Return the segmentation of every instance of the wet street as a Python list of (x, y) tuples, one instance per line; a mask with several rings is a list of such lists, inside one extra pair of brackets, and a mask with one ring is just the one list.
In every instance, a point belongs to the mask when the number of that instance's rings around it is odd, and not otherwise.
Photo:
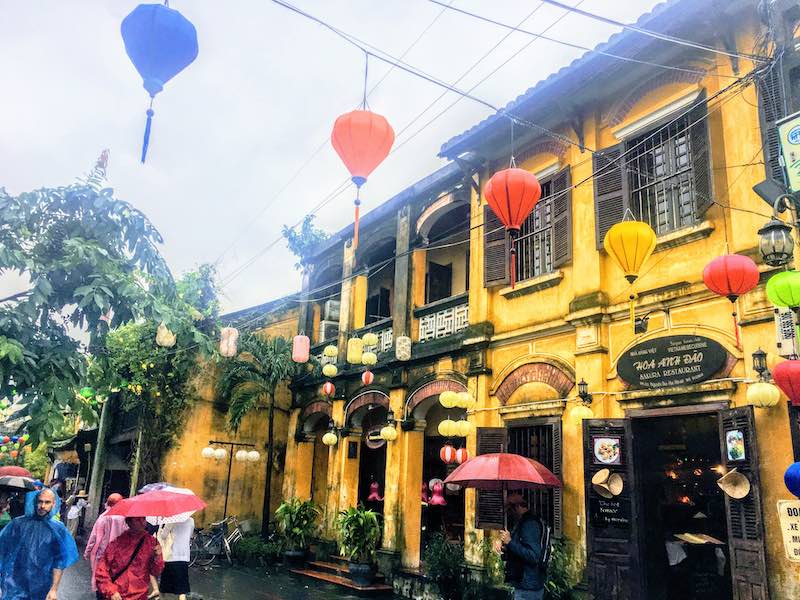
[[(193, 593), (206, 600), (328, 600), (357, 598), (347, 594), (339, 587), (293, 575), (281, 569), (271, 569), (270, 571), (223, 566), (206, 569), (191, 569), (190, 576)], [(81, 560), (66, 571), (59, 592), (59, 598), (65, 600), (96, 600), (90, 586), (90, 571), (88, 562)]]

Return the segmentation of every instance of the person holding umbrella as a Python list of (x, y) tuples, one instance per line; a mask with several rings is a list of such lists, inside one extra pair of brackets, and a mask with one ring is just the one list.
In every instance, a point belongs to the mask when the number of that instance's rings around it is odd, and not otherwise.
[(509, 517), (515, 525), (512, 531), (502, 530), (500, 539), (506, 564), (506, 582), (514, 587), (514, 600), (542, 600), (544, 593), (544, 579), (546, 574), (541, 566), (543, 523), (531, 513), (523, 494), (516, 492), (508, 495), (506, 501), (506, 509)]
[(111, 493), (105, 503), (106, 510), (96, 519), (84, 552), (84, 558), (90, 562), (92, 573), (92, 590), (97, 592), (96, 578), (95, 574), (99, 563), (109, 544), (126, 530), (125, 518), (121, 516), (110, 516), (106, 513), (124, 497), (118, 493)]
[(164, 564), (160, 546), (154, 537), (147, 532), (145, 516), (132, 516), (125, 519), (128, 529), (108, 545), (98, 565), (95, 575), (99, 598), (106, 600), (147, 600), (151, 577), (158, 577), (163, 570)]

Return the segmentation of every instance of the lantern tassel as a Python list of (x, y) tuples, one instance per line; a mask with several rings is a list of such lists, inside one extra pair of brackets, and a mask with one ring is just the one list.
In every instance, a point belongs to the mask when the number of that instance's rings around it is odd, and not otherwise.
[(629, 296), (629, 310), (631, 325), (633, 329), (635, 335), (636, 331), (635, 330), (635, 299), (636, 297), (634, 293)]
[(147, 116), (146, 124), (145, 129), (141, 157), (141, 163), (145, 163), (149, 142), (151, 131), (152, 117), (153, 119), (154, 112), (152, 108), (152, 100), (151, 105), (146, 112)]
[(736, 349), (741, 349), (740, 330), (737, 317), (737, 313), (735, 310), (732, 314), (734, 328), (736, 344)]
[(511, 288), (514, 289), (516, 280), (516, 235), (512, 230), (510, 233), (510, 249), (509, 256), (510, 263), (509, 267)]
[(359, 240), (359, 231), (360, 209), (360, 199), (357, 197), (354, 202), (354, 223), (353, 246), (354, 251), (357, 249)]

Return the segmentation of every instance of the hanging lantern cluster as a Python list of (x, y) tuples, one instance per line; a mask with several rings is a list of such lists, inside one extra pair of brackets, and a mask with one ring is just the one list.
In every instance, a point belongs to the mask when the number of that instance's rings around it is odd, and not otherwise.
[(731, 302), (734, 308), (732, 315), (737, 347), (741, 347), (739, 328), (735, 304), (739, 296), (753, 289), (758, 285), (759, 277), (758, 267), (753, 260), (746, 256), (734, 254), (727, 254), (714, 259), (704, 268), (703, 279), (706, 286), (717, 295), (727, 297)]
[(29, 435), (27, 433), (19, 436), (0, 436), (0, 461), (5, 462), (7, 457), (10, 458), (13, 464), (19, 456), (25, 449), (29, 439)]
[(395, 339), (395, 356), (398, 361), (410, 361), (412, 354), (412, 341), (410, 337), (405, 335), (399, 336)]
[(310, 357), (310, 338), (302, 333), (301, 334), (294, 336), (292, 346), (292, 359), (295, 363), (302, 364), (307, 363)]
[(442, 406), (447, 409), (460, 408), (467, 410), (471, 409), (474, 405), (474, 401), (468, 391), (457, 392), (448, 390), (441, 393), (439, 397), (439, 401)]
[[(505, 227), (510, 237), (510, 250), (509, 263), (511, 283), (511, 287), (515, 288), (516, 274), (516, 243), (521, 227), (536, 205), (541, 196), (541, 186), (536, 176), (529, 172), (512, 166), (513, 167), (496, 172), (489, 180), (484, 188), (484, 195), (491, 209), (495, 215)], [(490, 233), (486, 231), (484, 235)]]
[(237, 355), (238, 349), (239, 330), (233, 327), (223, 327), (220, 332), (220, 339), (219, 350), (222, 357), (231, 358)]
[(331, 344), (324, 347), (321, 360), (322, 366), (322, 372), (324, 376), (330, 378), (335, 377), (338, 373), (338, 368), (336, 363), (338, 354), (338, 350), (337, 346)]
[(197, 34), (194, 25), (179, 12), (159, 3), (153, 4), (140, 4), (122, 21), (121, 31), (126, 53), (143, 79), (143, 84), (151, 99), (148, 109), (140, 162), (145, 163), (148, 148), (154, 111), (152, 107), (155, 96), (162, 91), (164, 85), (194, 61), (198, 54)]
[(234, 457), (237, 462), (250, 462), (252, 463), (257, 462), (260, 458), (260, 454), (258, 451), (254, 450), (249, 451), (245, 450), (239, 450), (235, 453)]
[[(216, 448), (212, 446), (207, 446), (201, 450), (201, 456), (206, 459), (213, 459), (219, 461), (224, 460), (227, 456), (227, 449), (220, 447)], [(259, 452), (255, 449), (248, 451), (240, 448), (234, 455), (234, 459), (238, 462), (249, 462), (254, 463), (259, 461), (261, 456)]]
[(363, 344), (361, 361), (364, 366), (372, 366), (378, 363), (377, 348), (379, 341), (378, 335), (372, 332), (367, 332), (362, 339)]

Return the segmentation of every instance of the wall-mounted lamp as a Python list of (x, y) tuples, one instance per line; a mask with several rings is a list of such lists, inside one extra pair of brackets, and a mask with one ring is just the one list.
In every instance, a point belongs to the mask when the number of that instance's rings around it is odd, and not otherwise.
[(582, 378), (577, 385), (578, 389), (578, 396), (580, 403), (573, 407), (570, 412), (570, 415), (574, 423), (579, 424), (585, 419), (589, 419), (594, 417), (594, 414), (591, 408), (592, 399), (593, 399), (592, 395), (588, 390), (588, 383)]
[(578, 390), (578, 396), (585, 405), (591, 404), (592, 400), (592, 396), (588, 389), (588, 383), (582, 378), (580, 382), (577, 384)]
[(665, 313), (667, 320), (669, 316), (669, 309), (655, 309), (648, 312), (644, 316), (636, 317), (634, 321), (634, 333), (637, 335), (646, 333), (648, 330), (649, 322), (649, 318), (652, 313), (661, 311)]
[(767, 363), (767, 353), (760, 348), (752, 353), (753, 367), (754, 370), (758, 375), (760, 381), (766, 381), (770, 379), (770, 375)]

